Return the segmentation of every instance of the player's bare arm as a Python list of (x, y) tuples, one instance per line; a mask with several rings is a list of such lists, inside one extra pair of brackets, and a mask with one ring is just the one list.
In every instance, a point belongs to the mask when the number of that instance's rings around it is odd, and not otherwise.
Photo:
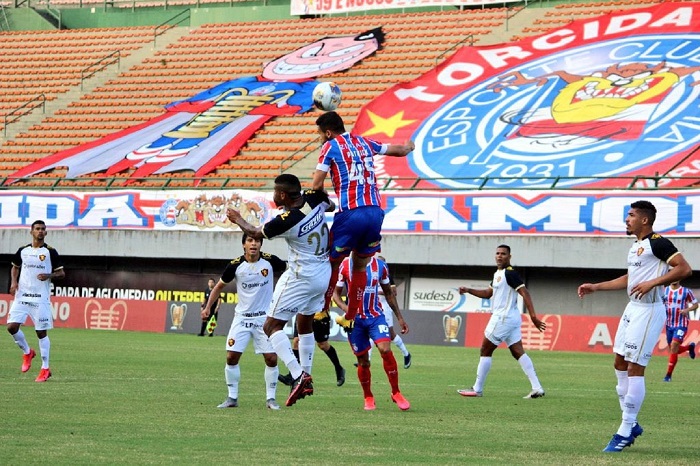
[(241, 230), (251, 237), (259, 240), (259, 239), (263, 238), (262, 231), (261, 227), (255, 227), (249, 223), (241, 216), (240, 212), (234, 209), (227, 209), (227, 216), (229, 220), (239, 226)]
[(493, 288), (481, 289), (476, 289), (465, 287), (459, 287), (459, 294), (470, 294), (477, 297), (484, 299), (490, 299), (493, 294)]
[(604, 282), (596, 283), (585, 283), (579, 286), (577, 292), (578, 292), (578, 296), (582, 299), (585, 295), (593, 293), (597, 291), (606, 291), (626, 289), (627, 285), (628, 275), (626, 274), (622, 276), (615, 279)]
[(63, 268), (59, 268), (61, 269), (56, 270), (49, 274), (38, 274), (37, 277), (40, 281), (43, 281), (57, 279), (61, 279), (65, 277), (65, 273)]
[(323, 190), (324, 188), (324, 184), (327, 174), (327, 172), (318, 169), (314, 172), (312, 184), (312, 189), (317, 190)]
[(202, 305), (201, 316), (202, 318), (206, 318), (210, 316), (211, 312), (211, 308), (213, 304), (218, 302), (220, 298), (222, 290), (227, 285), (220, 280), (219, 280), (210, 293), (208, 301)]
[(14, 296), (18, 287), (19, 271), (19, 267), (18, 267), (13, 264), (12, 268), (11, 269), (11, 281), (9, 293)]
[(415, 149), (415, 144), (411, 139), (402, 145), (394, 144), (389, 145), (385, 154), (385, 155), (399, 157), (405, 157)]
[(341, 295), (342, 291), (343, 291), (343, 287), (335, 287), (334, 291), (333, 292), (333, 300), (341, 311), (345, 313), (347, 312), (348, 307), (346, 303), (344, 301)]
[(409, 332), (409, 328), (402, 315), (394, 290), (390, 284), (381, 284), (382, 289), (384, 292), (385, 298), (391, 309), (398, 321), (399, 325), (401, 329), (400, 334), (406, 334)]
[(688, 315), (690, 312), (695, 310), (698, 309), (699, 304), (697, 302), (686, 308), (680, 311), (681, 314)]
[(522, 296), (525, 307), (527, 311), (534, 326), (542, 333), (546, 328), (546, 324), (539, 319), (536, 314), (530, 293), (525, 286), (521, 286), (517, 291)]
[(680, 281), (692, 275), (692, 269), (683, 256), (679, 253), (672, 257), (668, 263), (672, 268), (665, 274), (655, 279), (636, 284), (630, 291), (630, 295), (638, 298), (642, 297), (652, 290), (655, 286), (665, 286), (677, 281)]

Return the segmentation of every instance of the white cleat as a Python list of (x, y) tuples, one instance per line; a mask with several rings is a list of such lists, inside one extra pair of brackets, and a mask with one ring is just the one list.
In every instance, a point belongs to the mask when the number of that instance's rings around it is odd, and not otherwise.
[(226, 397), (228, 398), (222, 403), (217, 406), (219, 408), (233, 408), (238, 407), (238, 400), (230, 397)]
[(275, 410), (280, 410), (280, 407), (274, 398), (269, 398), (271, 399), (266, 400), (266, 405), (268, 409)]

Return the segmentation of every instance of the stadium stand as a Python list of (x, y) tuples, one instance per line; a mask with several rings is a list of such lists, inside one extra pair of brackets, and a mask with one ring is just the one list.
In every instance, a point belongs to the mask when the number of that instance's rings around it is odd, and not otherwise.
[[(437, 60), (455, 46), (479, 42), (480, 38), (503, 25), (505, 9), (493, 9), (357, 16), (202, 25), (164, 47), (160, 47), (140, 62), (92, 91), (85, 93), (25, 132), (6, 142), (0, 150), (0, 156), (14, 160), (12, 164), (0, 166), (0, 179), (13, 172), (15, 167), (128, 127), (161, 114), (166, 104), (186, 98), (230, 79), (261, 74), (264, 63), (322, 37), (356, 34), (381, 25), (386, 35), (385, 48), (348, 71), (322, 77), (337, 82), (344, 91), (342, 110), (349, 128), (353, 124), (361, 106), (401, 79), (416, 77), (435, 66)], [(280, 172), (281, 163), (291, 164), (304, 157), (318, 145), (314, 121), (319, 113), (311, 112), (305, 115), (276, 117), (253, 137), (238, 155), (219, 167), (205, 180), (198, 180), (200, 186), (229, 186), (235, 181), (236, 187), (259, 187)], [(39, 32), (22, 34), (22, 42), (37, 43), (36, 49), (60, 32), (62, 50), (56, 50), (53, 55), (71, 64), (70, 80), (55, 87), (50, 95), (55, 98), (63, 87), (80, 86), (76, 76), (81, 66), (110, 49), (100, 41), (109, 40), (120, 46), (147, 48), (146, 41), (152, 37), (152, 28), (119, 28), (102, 31)], [(62, 168), (21, 181), (14, 186), (48, 186), (53, 182), (68, 187), (120, 185), (128, 174), (124, 174), (116, 183), (91, 175), (88, 180), (64, 180), (65, 172)], [(181, 185), (194, 182), (191, 173), (157, 175), (130, 186), (157, 187)], [(56, 62), (38, 56), (30, 61), (37, 76), (50, 75)], [(87, 40), (100, 51), (92, 54), (84, 47), (66, 54), (61, 52)], [(280, 30), (294, 31), (293, 37), (265, 33)]]

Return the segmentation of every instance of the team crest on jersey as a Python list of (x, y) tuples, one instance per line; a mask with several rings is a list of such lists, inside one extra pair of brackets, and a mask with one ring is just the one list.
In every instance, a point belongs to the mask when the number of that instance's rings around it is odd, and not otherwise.
[(46, 255), (42, 254), (41, 254), (38, 256), (40, 261), (44, 261), (46, 259)]
[(229, 338), (227, 341), (227, 346), (232, 347), (234, 346), (235, 342), (236, 341), (232, 338)]
[[(697, 107), (700, 89), (692, 75), (699, 67), (689, 59), (670, 59), (678, 50), (679, 40), (671, 36), (650, 35), (641, 37), (630, 37), (572, 48), (522, 65), (465, 90), (431, 115), (418, 130), (415, 138), (420, 148), (411, 160), (413, 170), (421, 176), (447, 179), (442, 184), (462, 188), (482, 186), (485, 178), (510, 178), (487, 182), (494, 187), (522, 188), (551, 183), (556, 176), (562, 178), (558, 185), (580, 185), (594, 181), (589, 178), (624, 174), (642, 169), (689, 150), (700, 142), (700, 131), (690, 129), (691, 122), (697, 122)], [(686, 36), (688, 50), (700, 48), (700, 33)], [(654, 58), (636, 58), (635, 54), (621, 52), (633, 50), (655, 50)], [(577, 57), (586, 56), (587, 60), (577, 61)], [(549, 178), (538, 182), (534, 177)]]
[(644, 248), (643, 247), (639, 247), (636, 252), (637, 256), (641, 256), (644, 251)]
[(502, 278), (503, 277), (499, 276), (496, 278), (496, 282), (500, 282)]
[(263, 276), (263, 277), (267, 277), (269, 272), (268, 273), (268, 269), (263, 269), (262, 268), (261, 273)]

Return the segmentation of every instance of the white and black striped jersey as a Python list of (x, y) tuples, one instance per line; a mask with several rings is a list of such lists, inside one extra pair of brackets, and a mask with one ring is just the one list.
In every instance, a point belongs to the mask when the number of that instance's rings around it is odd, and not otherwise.
[(16, 300), (22, 302), (45, 303), (50, 302), (50, 292), (51, 280), (40, 281), (37, 277), (38, 274), (49, 274), (64, 267), (57, 250), (47, 244), (37, 248), (33, 247), (30, 243), (26, 245), (18, 249), (12, 260), (12, 264), (20, 269), (20, 274), (18, 284), (18, 289), (15, 295)]
[(518, 273), (510, 266), (506, 268), (497, 270), (490, 285), (493, 290), (493, 294), (491, 298), (492, 310), (493, 315), (504, 317), (519, 317), (520, 313), (517, 302), (518, 290), (525, 285)]
[(268, 309), (273, 296), (274, 282), (274, 275), (280, 275), (286, 268), (286, 263), (277, 256), (262, 252), (259, 260), (255, 262), (248, 262), (243, 254), (231, 261), (224, 270), (220, 279), (224, 283), (228, 284), (235, 279), (238, 297), (236, 308), (236, 315), (255, 314), (263, 315)]
[(631, 291), (637, 284), (660, 277), (668, 272), (669, 268), (668, 261), (678, 254), (678, 250), (671, 241), (656, 233), (652, 233), (642, 239), (634, 242), (628, 253), (628, 273), (627, 292), (632, 302), (647, 304), (663, 302), (663, 286), (657, 286), (640, 299), (631, 295)]
[(325, 215), (326, 210), (331, 204), (327, 194), (322, 191), (307, 190), (303, 194), (303, 203), (300, 207), (291, 209), (279, 215), (264, 225), (262, 232), (265, 238), (283, 237), (287, 242), (289, 249), (287, 261), (290, 271), (297, 276), (309, 276), (321, 273), (326, 273), (325, 269), (329, 267), (329, 231)]

